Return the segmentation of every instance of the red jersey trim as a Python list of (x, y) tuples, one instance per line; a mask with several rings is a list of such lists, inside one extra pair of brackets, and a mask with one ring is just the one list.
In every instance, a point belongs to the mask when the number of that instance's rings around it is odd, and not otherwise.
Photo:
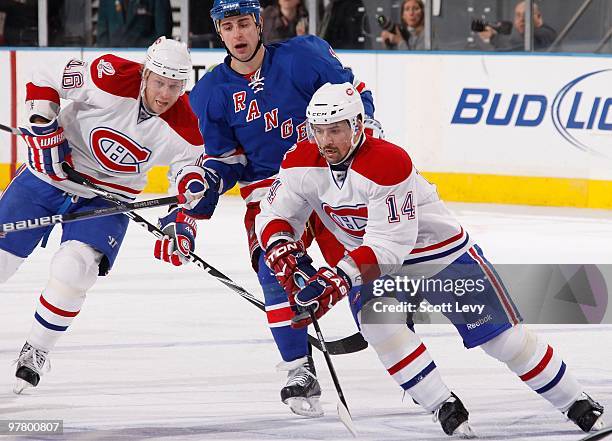
[(286, 169), (300, 167), (327, 167), (328, 165), (324, 158), (321, 156), (317, 145), (308, 141), (302, 141), (292, 148), (293, 149), (288, 150), (281, 164), (281, 168)]
[(169, 110), (159, 116), (178, 134), (189, 143), (195, 146), (202, 146), (204, 143), (202, 135), (199, 129), (198, 121), (189, 104), (188, 96), (184, 94), (179, 99)]
[(420, 253), (430, 251), (441, 248), (463, 238), (464, 234), (463, 228), (461, 227), (460, 231), (457, 235), (453, 236), (448, 239), (444, 240), (444, 241), (433, 244), (426, 247), (418, 248), (413, 248), (410, 254)]
[(361, 274), (363, 283), (366, 284), (378, 278), (381, 274), (376, 255), (370, 247), (362, 245), (348, 254), (356, 264)]
[(293, 236), (294, 231), (290, 224), (286, 221), (281, 219), (274, 219), (267, 224), (263, 230), (261, 234), (261, 239), (263, 247), (266, 248), (268, 247), (271, 236), (278, 233), (287, 233)]
[[(136, 99), (139, 97), (143, 66), (141, 64), (121, 58), (111, 54), (105, 54), (92, 62), (90, 66), (90, 74), (93, 82), (99, 89), (116, 96)], [(114, 73), (110, 74), (107, 69), (98, 68), (99, 63), (111, 63)]]
[(410, 175), (413, 169), (412, 162), (407, 152), (400, 147), (384, 140), (373, 138), (367, 136), (365, 142), (359, 149), (351, 166), (352, 170), (378, 185), (387, 186), (397, 185), (405, 181)]
[(51, 101), (59, 105), (60, 101), (59, 93), (54, 89), (50, 87), (41, 87), (30, 82), (26, 84), (26, 101), (35, 100), (42, 100)]
[(78, 172), (82, 175), (89, 180), (94, 183), (125, 192), (131, 194), (136, 195), (140, 194), (142, 190), (138, 190), (125, 186), (117, 184), (107, 182), (99, 180), (82, 172)]
[(271, 186), (275, 179), (274, 177), (270, 179), (265, 179), (245, 186), (240, 188), (240, 193), (242, 198), (246, 200), (256, 189), (267, 187)]

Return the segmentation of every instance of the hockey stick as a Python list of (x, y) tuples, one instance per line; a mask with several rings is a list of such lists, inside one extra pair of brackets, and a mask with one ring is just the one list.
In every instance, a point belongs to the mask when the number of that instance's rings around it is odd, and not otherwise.
[(321, 346), (321, 350), (323, 354), (331, 376), (340, 401), (337, 404), (337, 411), (339, 419), (354, 437), (357, 437), (357, 431), (349, 411), (347, 403), (342, 390), (334, 367), (329, 353), (324, 338), (313, 308), (308, 308), (312, 323)]
[[(227, 276), (206, 262), (194, 253), (189, 253), (188, 260), (231, 289), (242, 297), (261, 310), (265, 312), (265, 305), (257, 298)], [(330, 354), (337, 355), (357, 352), (367, 348), (368, 345), (359, 332), (347, 337), (334, 341), (326, 342), (327, 347), (326, 349)], [(92, 183), (73, 169), (67, 164), (63, 164), (63, 170), (73, 182), (82, 185), (101, 197), (119, 205), (124, 205), (114, 195), (104, 190)], [(127, 211), (125, 214), (131, 219), (146, 229), (158, 238), (162, 238), (164, 234), (160, 229), (135, 212)], [(308, 334), (309, 342), (318, 349), (323, 351), (323, 347), (318, 339)]]
[[(236, 292), (259, 309), (265, 312), (265, 307), (262, 302), (244, 289), (218, 270), (207, 263), (196, 255), (191, 253), (188, 259), (199, 267)], [(346, 354), (360, 351), (367, 348), (368, 344), (358, 331), (357, 333), (339, 340), (327, 342), (329, 352), (334, 355)], [(82, 176), (67, 164), (63, 164), (63, 169), (73, 182), (83, 185), (96, 194), (121, 206), (128, 206), (118, 201), (115, 196), (98, 187)], [(141, 216), (128, 210), (117, 211), (117, 213), (124, 212), (128, 217), (159, 238), (163, 237), (163, 233), (156, 227)], [(18, 128), (15, 128), (0, 124), (0, 130), (6, 131), (15, 135), (21, 135), (22, 131)], [(309, 342), (320, 350), (321, 348), (319, 341), (315, 338), (309, 335)]]
[(119, 205), (111, 207), (100, 208), (88, 211), (52, 215), (6, 223), (0, 225), (0, 233), (8, 233), (47, 227), (60, 224), (101, 217), (123, 213), (138, 209), (166, 206), (168, 205), (185, 203), (188, 199), (185, 195), (174, 196), (147, 200), (131, 203), (122, 203)]
[(21, 135), (22, 133), (22, 131), (20, 129), (16, 128), (14, 128), (0, 124), (0, 130), (2, 130), (10, 133), (14, 135)]
[(605, 439), (612, 435), (612, 427), (608, 427), (600, 430), (592, 434), (588, 435), (580, 440), (578, 441), (597, 441)]

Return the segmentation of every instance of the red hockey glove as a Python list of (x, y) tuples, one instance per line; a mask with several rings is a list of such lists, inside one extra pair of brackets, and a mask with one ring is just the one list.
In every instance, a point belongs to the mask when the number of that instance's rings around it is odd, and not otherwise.
[(301, 289), (295, 279), (296, 274), (301, 274), (303, 279), (306, 280), (312, 275), (316, 273), (316, 269), (312, 265), (312, 259), (307, 254), (301, 241), (296, 242), (284, 240), (278, 240), (270, 245), (267, 250), (265, 256), (266, 265), (272, 270), (278, 281), (288, 295), (291, 303), (293, 295)]
[(26, 127), (21, 127), (22, 136), (28, 147), (28, 162), (33, 169), (48, 176), (55, 181), (64, 181), (67, 177), (62, 168), (62, 162), (72, 163), (70, 155), (71, 149), (65, 137), (63, 128), (59, 126), (57, 119), (54, 119), (46, 123), (31, 123)]
[(195, 239), (197, 232), (197, 224), (194, 218), (186, 214), (180, 209), (176, 208), (167, 215), (159, 219), (158, 226), (165, 235), (163, 238), (156, 240), (154, 250), (154, 257), (165, 262), (173, 264), (175, 266), (180, 266), (187, 262), (187, 257), (195, 248)]

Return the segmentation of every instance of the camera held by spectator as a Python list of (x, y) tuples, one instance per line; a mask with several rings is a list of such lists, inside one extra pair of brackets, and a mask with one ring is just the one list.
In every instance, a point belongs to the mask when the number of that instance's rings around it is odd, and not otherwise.
[(401, 22), (397, 24), (393, 22), (383, 15), (377, 15), (377, 21), (382, 30), (380, 37), (388, 49), (413, 50), (424, 50), (424, 4), (422, 0), (403, 0), (401, 8)]
[(511, 21), (500, 21), (496, 23), (487, 22), (483, 20), (477, 19), (473, 19), (471, 23), (471, 31), (478, 33), (486, 31), (486, 27), (490, 27), (494, 29), (498, 33), (503, 35), (507, 35), (511, 34), (513, 25)]

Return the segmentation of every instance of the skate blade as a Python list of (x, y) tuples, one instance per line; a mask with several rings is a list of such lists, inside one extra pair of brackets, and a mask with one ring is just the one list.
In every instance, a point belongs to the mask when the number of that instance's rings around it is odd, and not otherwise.
[(608, 435), (612, 435), (612, 427), (606, 427), (608, 428), (603, 428), (599, 429), (595, 432), (593, 432), (593, 428), (590, 434), (578, 441), (598, 441), (608, 437)]
[(312, 418), (316, 418), (324, 416), (323, 410), (318, 398), (316, 397), (307, 398), (301, 397), (295, 397), (293, 398), (288, 398), (285, 402), (290, 408), (292, 412), (298, 415), (307, 417)]
[(593, 425), (591, 428), (590, 432), (595, 432), (600, 431), (605, 428), (605, 423), (603, 419), (603, 415), (601, 415)]
[(21, 394), (25, 389), (33, 387), (31, 384), (26, 381), (22, 379), (18, 378), (13, 388), (13, 392), (16, 394)]
[(351, 416), (347, 408), (339, 401), (337, 404), (337, 408), (338, 416), (340, 420), (349, 431), (353, 437), (357, 438), (357, 431)]
[(467, 421), (465, 421), (457, 427), (453, 433), (453, 436), (455, 436), (462, 439), (472, 439), (477, 437), (476, 435), (469, 425)]

